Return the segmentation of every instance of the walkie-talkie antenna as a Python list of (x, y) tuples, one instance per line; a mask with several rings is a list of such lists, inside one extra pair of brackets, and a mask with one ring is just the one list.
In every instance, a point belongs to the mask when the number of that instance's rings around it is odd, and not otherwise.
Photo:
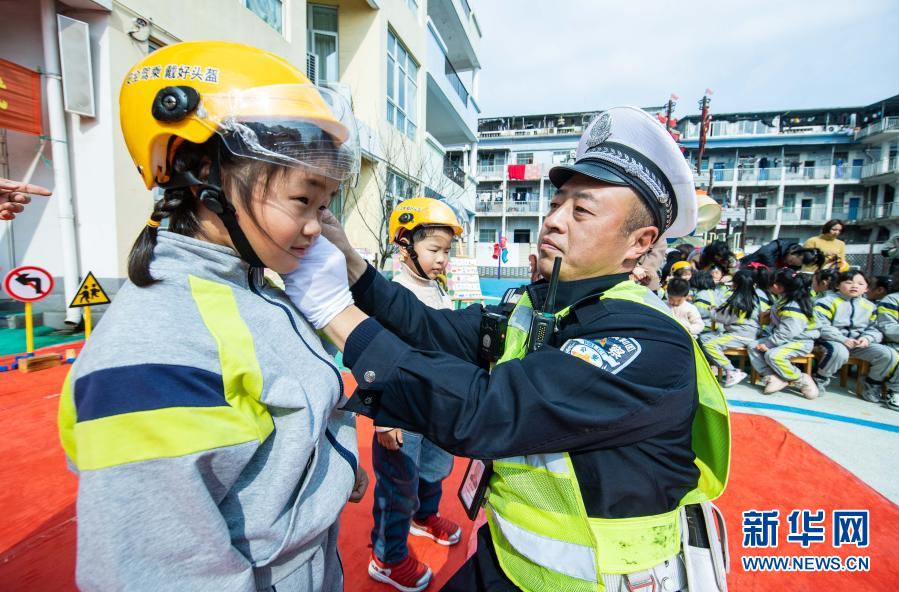
[(556, 293), (559, 280), (560, 269), (562, 261), (562, 257), (556, 257), (554, 260), (550, 283), (544, 307), (544, 312), (552, 313), (555, 306)]

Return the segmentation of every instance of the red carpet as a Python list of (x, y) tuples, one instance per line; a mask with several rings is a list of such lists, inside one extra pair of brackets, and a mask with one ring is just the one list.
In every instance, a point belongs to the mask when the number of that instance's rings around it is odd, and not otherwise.
[[(837, 590), (876, 591), (892, 589), (899, 578), (899, 564), (894, 557), (899, 544), (899, 508), (770, 418), (735, 413), (733, 468), (729, 487), (720, 504), (728, 521), (732, 567), (729, 577), (730, 589), (737, 592)], [(5, 437), (0, 444), (0, 516), (0, 590), (26, 590), (34, 592), (73, 590), (75, 533), (74, 510), (76, 479), (67, 471), (56, 433), (57, 395), (68, 366), (30, 374), (0, 373), (0, 420)], [(870, 546), (865, 549), (847, 548), (833, 549), (828, 541), (803, 550), (798, 544), (786, 543), (786, 515), (793, 509), (826, 510), (829, 538), (831, 509), (870, 509)], [(372, 486), (360, 504), (349, 504), (343, 514), (340, 545), (349, 591), (392, 590), (367, 578), (372, 497)], [(462, 542), (451, 549), (412, 536), (410, 543), (417, 556), (429, 563), (437, 576), (430, 590), (437, 590), (465, 559), (472, 525), (464, 517), (455, 495), (466, 461), (458, 460), (453, 474), (446, 480), (442, 514), (465, 525)], [(768, 555), (870, 555), (871, 569), (869, 573), (747, 573), (741, 569), (740, 556), (749, 554)], [(781, 510), (780, 545), (777, 549), (745, 550), (741, 547), (741, 512), (748, 510)], [(371, 422), (359, 419), (360, 456), (370, 475)]]

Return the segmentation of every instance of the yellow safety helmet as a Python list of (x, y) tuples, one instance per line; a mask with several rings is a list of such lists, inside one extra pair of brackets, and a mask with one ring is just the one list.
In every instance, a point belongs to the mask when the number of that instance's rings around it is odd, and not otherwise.
[(392, 212), (389, 222), (389, 236), (391, 241), (398, 244), (402, 237), (420, 227), (427, 226), (443, 226), (451, 228), (455, 236), (461, 235), (463, 229), (452, 209), (446, 204), (436, 199), (424, 197), (413, 197), (398, 204)]
[(687, 261), (677, 261), (671, 266), (670, 270), (672, 274), (682, 269), (688, 268), (692, 268), (692, 264)]
[(147, 188), (166, 184), (171, 178), (171, 160), (178, 146), (184, 141), (200, 144), (219, 134), (226, 149), (238, 156), (258, 159), (289, 167), (303, 166), (316, 173), (342, 181), (359, 171), (360, 152), (356, 127), (348, 100), (336, 91), (317, 87), (297, 68), (278, 56), (251, 46), (223, 41), (180, 42), (150, 53), (129, 71), (120, 91), (120, 118), (125, 142)]

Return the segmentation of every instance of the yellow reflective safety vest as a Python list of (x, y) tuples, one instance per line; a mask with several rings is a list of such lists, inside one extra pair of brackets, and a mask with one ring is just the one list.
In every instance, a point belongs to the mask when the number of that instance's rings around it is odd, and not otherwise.
[[(570, 456), (565, 452), (504, 458), (495, 461), (487, 507), (487, 516), (498, 559), (507, 577), (523, 590), (581, 592), (604, 590), (601, 574), (626, 574), (648, 569), (679, 553), (682, 538), (678, 516), (680, 506), (713, 500), (723, 492), (728, 476), (730, 457), (729, 417), (725, 397), (697, 343), (693, 339), (699, 404), (692, 426), (692, 446), (700, 473), (698, 484), (680, 500), (678, 508), (662, 514), (629, 518), (605, 519), (588, 516)], [(524, 357), (533, 307), (526, 292), (521, 297), (510, 317), (504, 353), (498, 364)], [(647, 306), (671, 316), (663, 302), (648, 289), (629, 280), (620, 283), (601, 295), (599, 299), (620, 299)], [(568, 315), (570, 307), (556, 314), (559, 320)]]

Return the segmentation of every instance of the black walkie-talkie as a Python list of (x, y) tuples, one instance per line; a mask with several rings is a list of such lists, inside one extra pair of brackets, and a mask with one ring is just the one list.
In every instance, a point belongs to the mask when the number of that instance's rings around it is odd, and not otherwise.
[(553, 334), (555, 329), (556, 321), (553, 311), (555, 304), (555, 299), (559, 278), (560, 269), (562, 261), (561, 257), (556, 257), (554, 261), (553, 268), (546, 300), (543, 307), (543, 311), (535, 311), (531, 322), (528, 339), (527, 353), (531, 353), (537, 351), (547, 343)]

